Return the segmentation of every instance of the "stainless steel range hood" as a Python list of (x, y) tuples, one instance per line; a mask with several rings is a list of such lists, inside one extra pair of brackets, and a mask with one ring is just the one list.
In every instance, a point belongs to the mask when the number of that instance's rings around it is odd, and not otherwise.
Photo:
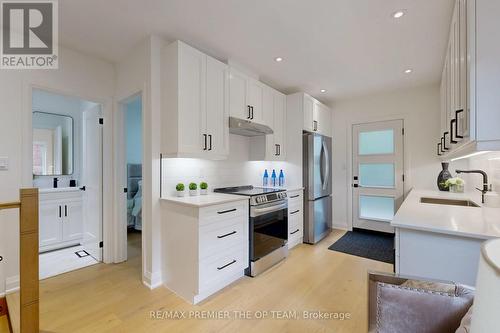
[(229, 117), (229, 132), (234, 134), (251, 137), (257, 136), (261, 136), (269, 134), (273, 134), (273, 130), (269, 127), (265, 125), (251, 122), (251, 121), (233, 117)]

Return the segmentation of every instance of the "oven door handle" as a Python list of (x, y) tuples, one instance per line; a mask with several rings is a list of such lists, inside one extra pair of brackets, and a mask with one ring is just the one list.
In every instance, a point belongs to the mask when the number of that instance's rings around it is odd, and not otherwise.
[(255, 217), (263, 215), (268, 213), (278, 211), (287, 208), (288, 206), (287, 202), (281, 204), (263, 208), (252, 207), (251, 213), (251, 217)]

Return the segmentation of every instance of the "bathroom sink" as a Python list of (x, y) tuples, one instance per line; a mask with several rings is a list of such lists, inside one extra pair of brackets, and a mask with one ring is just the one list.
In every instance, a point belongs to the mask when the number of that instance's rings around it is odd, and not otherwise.
[(473, 202), (469, 200), (452, 199), (436, 198), (425, 197), (421, 197), (420, 200), (421, 203), (435, 204), (448, 205), (462, 206), (469, 207), (480, 207), (480, 206)]

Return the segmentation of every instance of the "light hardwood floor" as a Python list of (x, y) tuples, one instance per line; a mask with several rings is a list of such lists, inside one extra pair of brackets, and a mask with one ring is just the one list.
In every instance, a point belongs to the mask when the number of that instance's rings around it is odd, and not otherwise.
[[(316, 246), (302, 244), (292, 250), (286, 261), (255, 278), (245, 277), (197, 306), (190, 305), (164, 287), (150, 291), (140, 282), (140, 238), (133, 234), (129, 247), (130, 260), (124, 263), (111, 265), (99, 264), (45, 280), (40, 283), (40, 319), (42, 332), (254, 332), (367, 332), (367, 270), (391, 272), (392, 265), (331, 251), (326, 249), (345, 232), (336, 231)], [(229, 311), (233, 317), (233, 311), (291, 311), (318, 310), (330, 312), (349, 312), (351, 320), (305, 320), (299, 314), (297, 320), (269, 319), (231, 319), (226, 320), (164, 319), (150, 319), (150, 311)]]

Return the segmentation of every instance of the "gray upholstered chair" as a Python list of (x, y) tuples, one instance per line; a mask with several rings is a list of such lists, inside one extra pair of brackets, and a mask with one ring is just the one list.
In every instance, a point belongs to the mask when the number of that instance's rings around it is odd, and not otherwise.
[(451, 282), (447, 282), (400, 277), (393, 274), (369, 272), (368, 282), (369, 302), (369, 332), (388, 333), (454, 333), (460, 325), (462, 319), (472, 305), (474, 294), (474, 288)]

